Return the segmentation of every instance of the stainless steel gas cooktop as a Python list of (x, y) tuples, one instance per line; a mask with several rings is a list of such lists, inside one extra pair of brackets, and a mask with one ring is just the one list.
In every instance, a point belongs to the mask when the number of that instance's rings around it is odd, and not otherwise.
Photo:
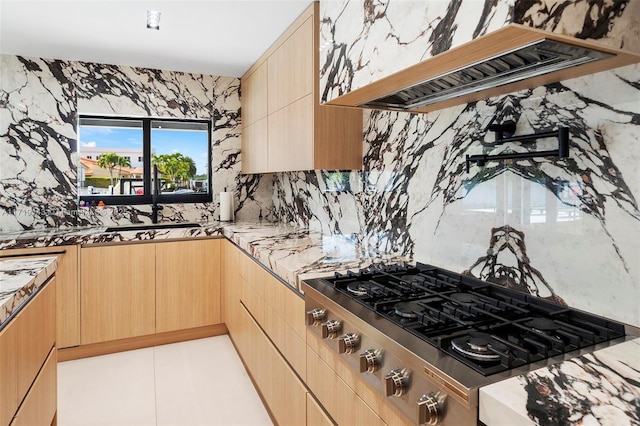
[(418, 424), (435, 424), (441, 421), (452, 424), (475, 423), (477, 419), (477, 387), (561, 360), (565, 357), (592, 351), (609, 342), (622, 341), (625, 335), (624, 324), (554, 303), (546, 300), (430, 265), (418, 263), (417, 265), (396, 265), (373, 268), (304, 282), (302, 288), (306, 292), (307, 323), (316, 333), (339, 352), (375, 387)]

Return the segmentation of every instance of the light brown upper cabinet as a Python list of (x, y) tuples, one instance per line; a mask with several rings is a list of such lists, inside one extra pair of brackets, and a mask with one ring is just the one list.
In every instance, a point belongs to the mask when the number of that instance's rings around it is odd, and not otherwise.
[(314, 46), (313, 33), (313, 17), (307, 17), (302, 23), (267, 59), (268, 69), (268, 112), (273, 113), (312, 93), (313, 89), (313, 50)]
[(256, 173), (324, 169), (357, 170), (362, 169), (362, 110), (320, 105), (319, 100), (319, 6), (315, 1), (257, 61), (242, 77), (242, 173)]

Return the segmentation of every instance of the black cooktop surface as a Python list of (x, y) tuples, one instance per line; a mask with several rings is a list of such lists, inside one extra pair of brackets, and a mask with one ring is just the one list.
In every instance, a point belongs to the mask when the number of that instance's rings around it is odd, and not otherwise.
[(357, 273), (337, 274), (332, 278), (322, 280), (340, 292), (462, 362), (485, 376), (624, 336), (625, 332), (623, 324), (557, 304), (543, 299), (419, 262), (416, 266), (400, 265), (363, 270)]

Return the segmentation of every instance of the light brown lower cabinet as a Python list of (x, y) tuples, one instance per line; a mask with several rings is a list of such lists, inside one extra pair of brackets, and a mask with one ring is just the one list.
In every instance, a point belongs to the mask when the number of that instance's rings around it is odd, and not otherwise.
[(199, 328), (222, 323), (220, 303), (221, 298), (220, 289), (220, 239), (196, 239), (185, 241), (171, 241), (151, 243), (124, 244), (82, 247), (80, 254), (81, 300), (82, 311), (81, 320), (81, 344), (85, 345)]
[(82, 247), (80, 257), (81, 295), (81, 345), (152, 334), (155, 333), (155, 244), (131, 244), (122, 245)]
[(57, 408), (57, 379), (56, 372), (57, 354), (55, 345), (56, 333), (56, 279), (54, 275), (4, 328), (0, 334), (0, 379), (2, 383), (0, 387), (0, 425), (50, 425), (55, 416)]
[(156, 333), (193, 328), (221, 323), (220, 306), (220, 239), (208, 239), (206, 240), (176, 241), (177, 242), (156, 243)]
[(235, 346), (276, 423), (280, 425), (332, 425), (331, 420), (308, 392), (305, 382), (307, 374), (306, 347), (306, 329), (304, 323), (304, 301), (302, 297), (231, 243), (225, 240), (222, 247), (222, 289), (224, 305), (224, 319)]

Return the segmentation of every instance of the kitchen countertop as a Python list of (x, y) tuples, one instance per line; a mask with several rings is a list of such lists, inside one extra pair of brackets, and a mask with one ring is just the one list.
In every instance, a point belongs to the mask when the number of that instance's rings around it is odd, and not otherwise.
[(0, 260), (0, 328), (2, 328), (10, 317), (18, 311), (25, 301), (35, 294), (38, 290), (56, 270), (57, 266), (57, 261), (55, 257), (43, 257), (39, 258)]
[(330, 275), (337, 271), (355, 270), (367, 267), (373, 263), (406, 262), (410, 259), (392, 254), (380, 253), (358, 241), (357, 235), (327, 235), (291, 225), (262, 221), (238, 223), (218, 222), (201, 223), (197, 228), (177, 228), (138, 230), (128, 230), (124, 228), (120, 230), (107, 232), (105, 227), (81, 228), (17, 232), (0, 234), (0, 249), (13, 249), (45, 247), (77, 244), (86, 245), (199, 238), (226, 237), (248, 253), (287, 283), (299, 291), (301, 280)]
[[(638, 409), (640, 405), (640, 339), (629, 341), (481, 388), (480, 393), (480, 419), (489, 425), (538, 424), (569, 424), (581, 421), (585, 424), (640, 424)], [(0, 235), (0, 249), (27, 248), (74, 244), (95, 244), (189, 238), (226, 237), (249, 254), (298, 291), (302, 280), (331, 275), (337, 271), (356, 270), (377, 263), (408, 262), (412, 260), (391, 254), (381, 253), (361, 242), (358, 235), (325, 235), (298, 227), (266, 222), (231, 223), (214, 222), (201, 224), (201, 228), (178, 228), (147, 230), (106, 232), (105, 228), (73, 229), (40, 232), (33, 231)]]
[(634, 339), (540, 369), (504, 381), (498, 382), (480, 389), (480, 420), (489, 425), (549, 425), (570, 424), (593, 425), (625, 425), (640, 424), (640, 339)]

